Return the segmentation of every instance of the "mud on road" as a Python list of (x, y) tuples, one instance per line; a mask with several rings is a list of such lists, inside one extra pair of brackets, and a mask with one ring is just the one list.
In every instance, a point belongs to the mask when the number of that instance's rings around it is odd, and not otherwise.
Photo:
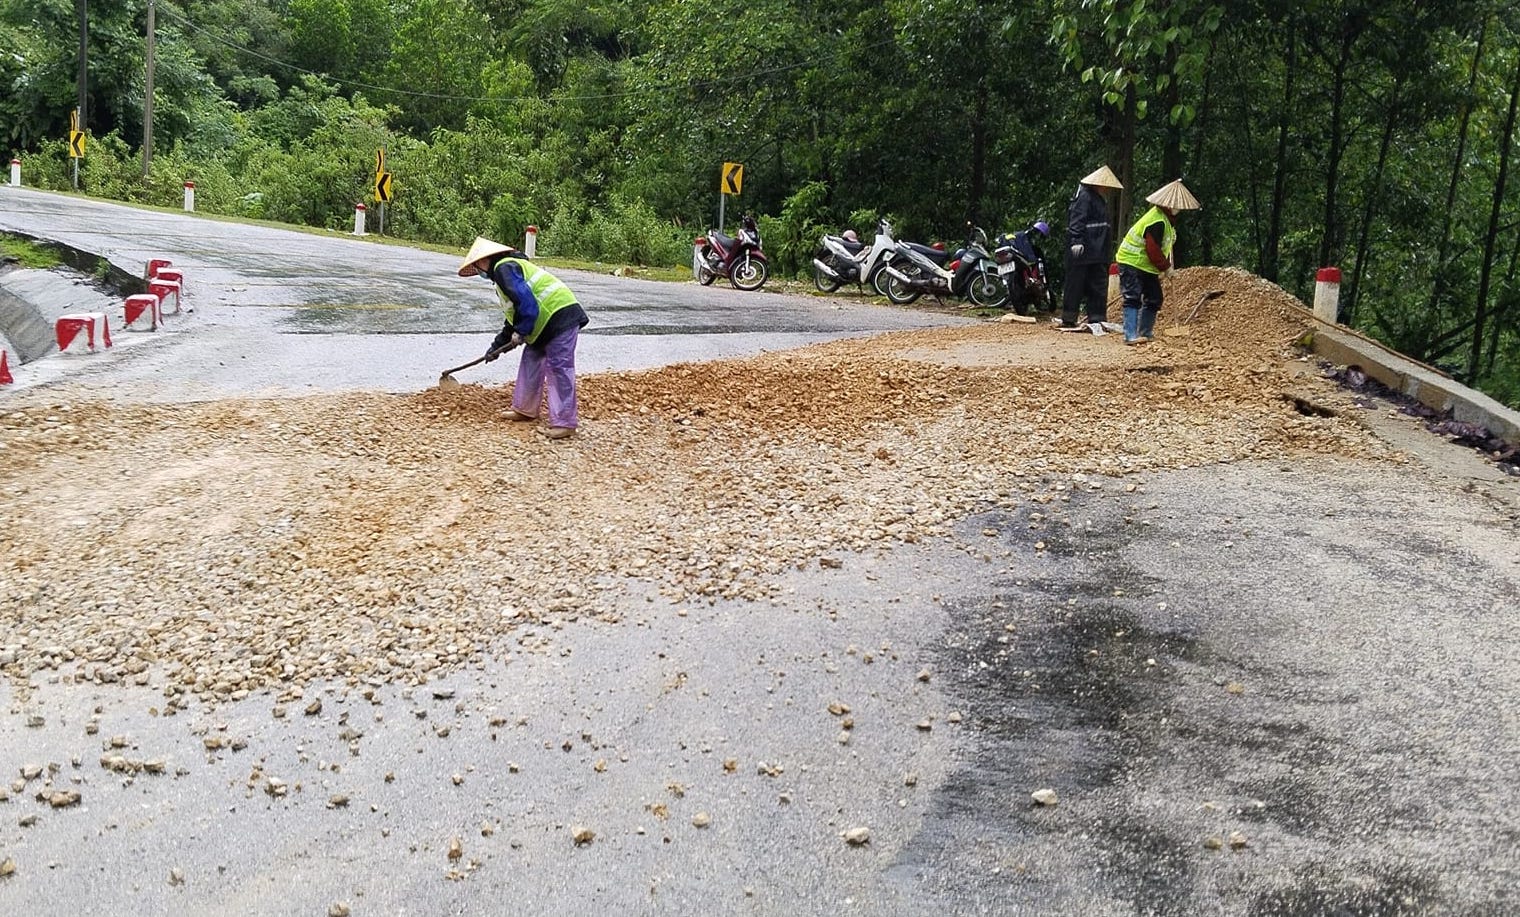
[[(86, 805), (110, 809), (129, 798), (73, 745), (110, 738), (114, 719), (176, 754), (169, 773), (219, 812), (216, 734), (260, 736), (260, 759), (285, 759), (280, 795), (261, 766), (245, 782), (295, 825), (322, 828), (288, 773), (311, 764), (304, 727), (355, 728), (327, 721), (339, 699), (404, 706), (441, 679), (464, 678), (478, 720), (509, 686), (526, 716), (599, 677), (617, 685), (622, 646), (670, 679), (661, 648), (682, 643), (739, 717), (785, 681), (715, 649), (748, 622), (813, 673), (788, 687), (789, 702), (821, 709), (865, 653), (881, 661), (852, 693), (904, 714), (894, 728), (835, 743), (876, 766), (842, 771), (815, 744), (836, 730), (822, 714), (801, 740), (785, 709), (759, 727), (724, 730), (737, 761), (810, 760), (806, 830), (755, 807), (716, 848), (559, 871), (569, 785), (539, 777), (533, 826), (539, 912), (552, 913), (594, 884), (600, 900), (627, 907), (661, 869), (711, 869), (733, 880), (717, 899), (764, 912), (1044, 912), (1419, 913), (1505, 904), (1504, 861), (1482, 839), (1515, 836), (1513, 764), (1515, 713), (1443, 687), (1447, 665), (1478, 666), (1503, 698), (1513, 643), (1497, 622), (1516, 575), (1501, 551), (1515, 520), (1476, 497), (1434, 485), (1358, 421), (1349, 401), (1305, 370), (1290, 344), (1302, 332), (1281, 291), (1238, 272), (1193, 268), (1171, 286), (1162, 339), (1146, 348), (1015, 324), (918, 331), (736, 360), (585, 377), (582, 431), (569, 443), (551, 443), (504, 417), (509, 391), (475, 386), (403, 396), (356, 394), (177, 405), (17, 400), (0, 419), (1, 668), (10, 681), (10, 735), (61, 709), (87, 730), (66, 747), (46, 724), (7, 769), (45, 762), (0, 811), (33, 810), (38, 788), (83, 787)], [(378, 857), (360, 882), (398, 913), (441, 880), (475, 882), (447, 894), (463, 910), (507, 877), (413, 856), (447, 847), (447, 824), (421, 817), (406, 857), (367, 834), (336, 830), (346, 863)], [(59, 810), (45, 828), (7, 829), (0, 852), (24, 867), (0, 891), (35, 903), (51, 890), (35, 852), (89, 843), (88, 813)], [(252, 862), (229, 849), (220, 863), (246, 893), (298, 858), (315, 883), (311, 898), (269, 913), (304, 913), (343, 892), (303, 847)], [(870, 858), (837, 856), (857, 788), (876, 811)], [(689, 727), (690, 710), (668, 711), (620, 747), (635, 761)], [(508, 762), (485, 752), (495, 734), (459, 728), (492, 796)], [(551, 729), (526, 726), (530, 742), (591, 755), (563, 709)], [(654, 909), (689, 910), (714, 890), (667, 879)], [(654, 677), (623, 687), (617, 710), (652, 707), (663, 690)], [(448, 818), (479, 814), (480, 795), (427, 797)], [(745, 889), (741, 860), (764, 848), (769, 887)], [(621, 801), (641, 813), (660, 782), (646, 769)], [(369, 727), (372, 742), (415, 742), (390, 716)], [(1044, 785), (1062, 796), (1056, 808), (1030, 809), (1027, 794)], [(102, 882), (129, 867), (130, 854), (110, 848)], [(269, 725), (273, 707), (292, 721), (323, 697), (305, 726)], [(1401, 552), (1407, 525), (1426, 532), (1424, 552)], [(922, 770), (922, 791), (897, 800), (907, 769)], [(618, 863), (641, 863), (638, 881), (617, 885)], [(1475, 583), (1462, 603), (1447, 603), (1452, 580)], [(165, 892), (154, 883), (135, 901), (148, 912)], [(1304, 394), (1345, 410), (1302, 413)], [(912, 677), (921, 665), (947, 674), (927, 684)], [(180, 816), (166, 814), (149, 833), (171, 832)]]

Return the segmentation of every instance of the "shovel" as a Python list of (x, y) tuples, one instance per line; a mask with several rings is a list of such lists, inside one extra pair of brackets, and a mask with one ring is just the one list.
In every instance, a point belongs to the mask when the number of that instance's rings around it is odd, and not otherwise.
[(516, 348), (516, 344), (510, 343), (494, 349), (483, 356), (462, 365), (444, 371), (438, 380), (437, 387), (443, 389), (450, 389), (459, 387), (460, 383), (451, 376), (454, 373), (487, 361)]

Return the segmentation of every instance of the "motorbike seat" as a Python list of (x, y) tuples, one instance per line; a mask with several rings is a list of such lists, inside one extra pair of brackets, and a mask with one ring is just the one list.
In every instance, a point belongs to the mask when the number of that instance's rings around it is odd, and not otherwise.
[(711, 230), (709, 234), (710, 238), (716, 245), (725, 250), (732, 250), (735, 245), (735, 239), (717, 230)]
[(944, 265), (949, 258), (949, 253), (943, 250), (934, 248), (929, 245), (913, 242), (908, 242), (904, 243), (899, 243), (907, 246), (924, 255), (937, 264)]
[(842, 246), (851, 254), (857, 254), (867, 247), (865, 243), (857, 241), (853, 242), (841, 239)]

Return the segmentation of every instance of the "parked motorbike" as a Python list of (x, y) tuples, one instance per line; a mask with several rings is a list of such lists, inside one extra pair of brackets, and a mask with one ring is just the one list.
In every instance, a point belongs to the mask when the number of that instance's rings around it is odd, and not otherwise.
[(922, 295), (965, 297), (978, 306), (991, 308), (1003, 305), (1008, 295), (1006, 286), (995, 268), (995, 263), (987, 249), (988, 243), (985, 231), (968, 223), (971, 232), (967, 244), (947, 259), (944, 252), (936, 252), (930, 247), (907, 243), (897, 246), (902, 262), (889, 265), (883, 272), (887, 276), (884, 293), (895, 304), (909, 304)]
[[(887, 266), (901, 273), (916, 276), (922, 271), (919, 262), (925, 259), (937, 265), (944, 266), (952, 258), (943, 243), (926, 244), (907, 241), (897, 243), (892, 257)], [(894, 276), (885, 268), (878, 272), (873, 284), (878, 294), (891, 299), (887, 289)], [(898, 290), (895, 304), (910, 304), (921, 296), (923, 291), (904, 288)], [(917, 260), (909, 255), (910, 250), (916, 253)]]
[(710, 285), (718, 276), (725, 276), (736, 289), (750, 291), (760, 289), (768, 277), (768, 260), (763, 251), (759, 230), (753, 215), (744, 215), (737, 236), (731, 237), (717, 230), (709, 230), (704, 238), (696, 240), (693, 257), (693, 270), (695, 278), (703, 285)]
[(1036, 240), (1049, 237), (1049, 224), (1041, 219), (1031, 225), (1029, 229), (999, 236), (994, 242), (993, 255), (998, 273), (1009, 292), (1005, 304), (1020, 315), (1030, 315), (1031, 309), (1045, 313), (1052, 307), (1045, 261)]
[(859, 285), (874, 284), (882, 269), (894, 255), (897, 244), (893, 238), (891, 224), (884, 218), (879, 218), (875, 238), (871, 246), (845, 236), (825, 235), (821, 241), (813, 261), (815, 285), (821, 292), (830, 293), (847, 283)]

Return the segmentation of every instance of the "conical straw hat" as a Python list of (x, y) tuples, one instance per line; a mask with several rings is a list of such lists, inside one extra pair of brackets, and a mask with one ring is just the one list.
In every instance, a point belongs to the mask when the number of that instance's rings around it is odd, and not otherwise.
[(459, 276), (469, 276), (474, 273), (474, 266), (477, 261), (514, 251), (513, 247), (481, 237), (477, 237), (458, 270)]
[(1108, 166), (1104, 165), (1080, 180), (1082, 184), (1090, 185), (1118, 190), (1123, 190), (1123, 185)]
[(1146, 198), (1147, 202), (1173, 210), (1201, 210), (1201, 204), (1183, 184), (1179, 179), (1159, 189)]

